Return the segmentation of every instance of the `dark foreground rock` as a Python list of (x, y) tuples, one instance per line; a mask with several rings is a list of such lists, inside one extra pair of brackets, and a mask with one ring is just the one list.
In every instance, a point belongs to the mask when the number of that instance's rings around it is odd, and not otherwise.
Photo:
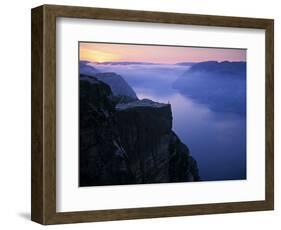
[(109, 86), (93, 77), (89, 80), (84, 77), (80, 79), (80, 167), (79, 186), (130, 184), (157, 183), (196, 181), (200, 179), (196, 162), (190, 155), (188, 148), (180, 140), (172, 130), (172, 115), (170, 105), (155, 102), (148, 100), (142, 100), (130, 101), (129, 103), (117, 104), (113, 94)]

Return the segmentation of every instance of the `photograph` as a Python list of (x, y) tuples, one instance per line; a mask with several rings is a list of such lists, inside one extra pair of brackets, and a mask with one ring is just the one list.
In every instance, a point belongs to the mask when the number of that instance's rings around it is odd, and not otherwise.
[(79, 159), (79, 187), (96, 186), (186, 182), (220, 181), (225, 180), (246, 180), (246, 58), (247, 50), (228, 47), (201, 47), (146, 44), (126, 44), (79, 41), (79, 48)]
[(180, 7), (170, 11), (163, 10), (148, 11), (144, 8), (102, 7), (45, 4), (31, 8), (31, 91), (31, 189), (30, 220), (45, 225), (157, 218), (262, 211), (271, 211), (275, 209), (274, 185), (274, 33), (276, 20), (272, 17), (248, 14), (245, 10), (242, 16), (236, 12), (232, 15), (220, 8), (220, 14), (204, 12), (193, 13)]

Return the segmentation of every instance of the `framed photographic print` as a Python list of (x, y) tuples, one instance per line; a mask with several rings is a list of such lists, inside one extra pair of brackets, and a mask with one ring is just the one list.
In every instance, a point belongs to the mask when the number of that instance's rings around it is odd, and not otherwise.
[(267, 210), (274, 209), (274, 99), (273, 66), (274, 62), (273, 19), (263, 19), (124, 10), (50, 5), (43, 5), (32, 10), (32, 211), (31, 219), (42, 224), (53, 224), (177, 216)]

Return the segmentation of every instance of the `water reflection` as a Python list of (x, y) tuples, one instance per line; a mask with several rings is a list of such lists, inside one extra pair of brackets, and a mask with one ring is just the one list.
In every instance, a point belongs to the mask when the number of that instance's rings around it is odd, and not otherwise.
[(173, 83), (188, 67), (166, 65), (164, 66), (130, 66), (95, 66), (102, 71), (110, 71), (115, 72), (123, 76), (126, 81), (131, 85), (140, 99), (147, 98), (160, 102), (169, 103), (172, 105), (173, 119), (173, 129), (184, 143), (188, 146), (192, 155), (197, 160), (202, 180), (215, 180), (246, 179), (246, 121), (245, 117), (238, 113), (225, 112), (221, 110), (214, 111), (210, 105), (197, 101), (186, 94), (173, 88)]

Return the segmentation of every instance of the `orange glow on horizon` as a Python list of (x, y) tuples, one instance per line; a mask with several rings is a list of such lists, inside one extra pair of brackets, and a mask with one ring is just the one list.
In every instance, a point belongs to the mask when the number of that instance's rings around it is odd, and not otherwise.
[(81, 42), (79, 47), (80, 51), (80, 60), (84, 60), (92, 62), (98, 62), (100, 63), (105, 62), (124, 61), (147, 62), (169, 64), (174, 64), (180, 62), (187, 62), (216, 61), (246, 61), (246, 49), (217, 48), (193, 47), (166, 46), (152, 45), (119, 44), (109, 43)]
[(100, 63), (108, 61), (118, 61), (119, 59), (118, 55), (110, 52), (106, 52), (97, 50), (86, 49), (84, 48), (80, 48), (80, 60), (87, 60), (93, 62), (98, 62)]

